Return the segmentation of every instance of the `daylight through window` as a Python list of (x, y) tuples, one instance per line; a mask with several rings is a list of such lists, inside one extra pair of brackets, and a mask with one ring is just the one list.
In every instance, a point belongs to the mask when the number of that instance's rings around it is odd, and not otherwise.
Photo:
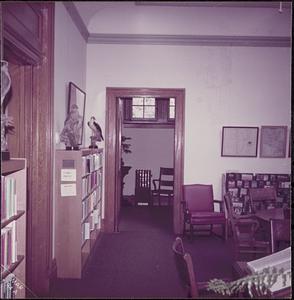
[(156, 119), (155, 98), (148, 98), (138, 97), (132, 99), (132, 119)]

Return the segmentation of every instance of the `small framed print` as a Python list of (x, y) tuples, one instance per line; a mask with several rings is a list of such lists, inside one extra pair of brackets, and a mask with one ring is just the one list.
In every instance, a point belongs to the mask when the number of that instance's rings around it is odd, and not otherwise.
[(86, 93), (82, 90), (76, 85), (72, 82), (69, 82), (69, 94), (68, 109), (68, 113), (74, 121), (73, 128), (76, 128), (77, 139), (78, 145), (82, 145), (83, 140), (84, 120), (85, 111)]
[(260, 157), (267, 158), (285, 158), (286, 156), (287, 131), (287, 126), (262, 126), (261, 129), (260, 152)]
[(221, 156), (226, 157), (256, 157), (257, 155), (258, 138), (259, 128), (257, 127), (240, 127), (224, 126), (222, 129), (222, 141)]

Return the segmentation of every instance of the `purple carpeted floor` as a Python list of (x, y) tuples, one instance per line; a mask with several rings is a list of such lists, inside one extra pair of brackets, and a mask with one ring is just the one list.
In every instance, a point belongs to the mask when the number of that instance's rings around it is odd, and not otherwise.
[[(119, 233), (109, 234), (104, 234), (100, 240), (93, 259), (82, 280), (57, 280), (52, 286), (50, 298), (184, 298), (186, 294), (180, 283), (174, 262), (171, 247), (175, 237), (172, 231), (172, 209), (165, 207), (130, 207), (122, 207), (119, 229)], [(232, 265), (233, 259), (231, 238), (225, 243), (220, 237), (199, 235), (190, 240), (183, 238), (185, 248), (192, 256), (197, 281), (206, 281), (213, 278), (232, 278)]]

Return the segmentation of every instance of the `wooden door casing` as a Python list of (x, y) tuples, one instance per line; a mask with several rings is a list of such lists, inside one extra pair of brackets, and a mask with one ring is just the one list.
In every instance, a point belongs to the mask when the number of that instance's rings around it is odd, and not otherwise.
[(117, 102), (122, 98), (137, 96), (147, 96), (163, 98), (176, 98), (175, 132), (174, 155), (174, 167), (175, 171), (174, 182), (174, 198), (173, 215), (174, 233), (179, 234), (182, 232), (182, 209), (181, 205), (184, 168), (184, 129), (185, 89), (135, 88), (110, 88), (106, 88), (106, 107), (105, 150), (105, 211), (104, 228), (106, 232), (115, 232), (119, 213), (119, 209), (118, 203), (120, 200), (116, 191), (116, 181), (112, 180), (118, 176), (116, 166), (119, 156), (117, 143), (120, 143), (117, 128), (118, 117)]
[[(12, 156), (23, 157), (27, 158), (28, 165), (27, 196), (27, 206), (28, 210), (27, 219), (28, 226), (27, 237), (27, 278), (26, 287), (32, 292), (31, 296), (48, 296), (52, 257), (52, 229), (53, 161), (53, 65), (54, 3), (8, 2), (2, 4), (3, 26), (3, 40), (4, 58), (9, 62), (12, 80), (12, 96), (8, 104), (8, 113), (15, 117), (16, 132), (14, 136), (9, 137), (8, 146)], [(21, 22), (25, 28), (30, 28), (31, 32), (24, 36), (20, 34), (23, 30)], [(21, 9), (27, 12), (22, 19), (16, 16), (21, 13)]]

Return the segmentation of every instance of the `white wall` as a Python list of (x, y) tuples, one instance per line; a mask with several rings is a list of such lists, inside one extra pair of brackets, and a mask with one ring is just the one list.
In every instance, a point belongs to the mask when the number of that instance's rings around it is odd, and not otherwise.
[(279, 159), (243, 158), (229, 158), (221, 157), (221, 134), (222, 126), (235, 126), (290, 125), (291, 103), (290, 84), (291, 60), (289, 48), (239, 47), (180, 46), (142, 45), (100, 45), (88, 44), (87, 49), (87, 106), (95, 114), (104, 132), (105, 129), (105, 87), (136, 87), (185, 88), (186, 92), (185, 119), (185, 142), (184, 183), (212, 183), (214, 187), (214, 193), (217, 199), (221, 197), (221, 174), (229, 170), (234, 170), (242, 172), (263, 172), (290, 173), (290, 158)]
[[(63, 128), (65, 119), (67, 114), (68, 102), (68, 86), (70, 81), (74, 83), (85, 92), (86, 85), (86, 43), (73, 22), (62, 2), (55, 2), (55, 33), (54, 68), (54, 117), (55, 133), (58, 137)], [(64, 148), (64, 143), (57, 143), (55, 148)]]
[[(54, 51), (54, 122), (55, 144), (55, 149), (64, 149), (65, 145), (63, 143), (59, 143), (59, 135), (62, 130), (67, 113), (68, 103), (68, 86), (70, 81), (74, 82), (79, 87), (83, 90), (85, 90), (86, 80), (86, 44), (69, 15), (62, 2), (55, 2), (55, 28)], [(54, 189), (53, 204), (53, 258), (55, 255), (55, 193)], [(55, 178), (55, 169), (53, 172), (53, 186), (56, 187)]]
[(134, 195), (135, 191), (135, 169), (151, 169), (152, 179), (155, 179), (159, 177), (159, 167), (173, 167), (174, 163), (173, 159), (174, 155), (174, 129), (160, 128), (123, 128), (122, 135), (133, 139), (125, 141), (129, 144), (131, 144), (130, 149), (132, 153), (123, 154), (123, 159), (126, 166), (131, 166), (132, 168), (129, 173), (125, 178), (124, 195)]

